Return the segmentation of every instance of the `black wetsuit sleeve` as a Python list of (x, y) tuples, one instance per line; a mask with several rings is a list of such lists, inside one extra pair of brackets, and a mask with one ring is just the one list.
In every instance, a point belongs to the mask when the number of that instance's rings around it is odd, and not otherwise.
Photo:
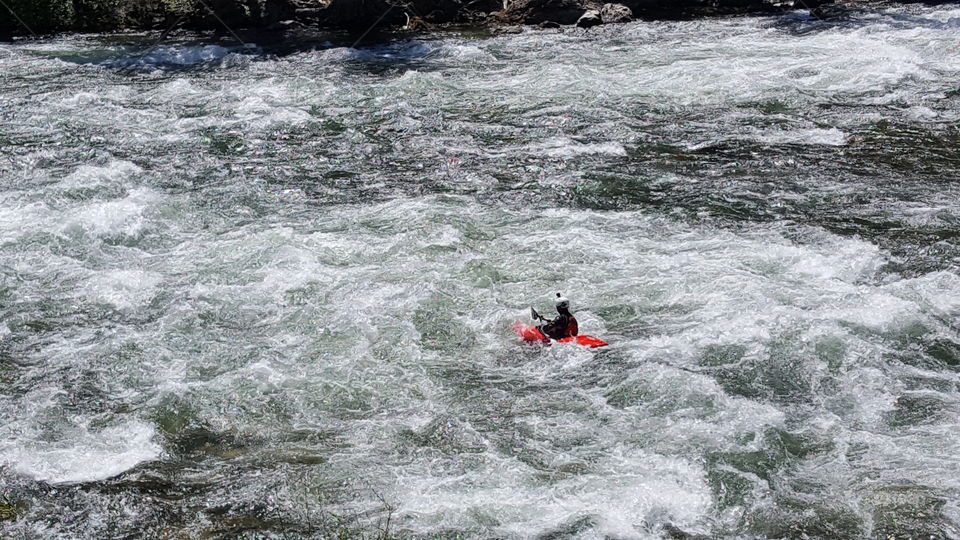
[(541, 331), (546, 335), (554, 339), (561, 339), (566, 337), (566, 332), (569, 322), (568, 316), (560, 315), (541, 327)]

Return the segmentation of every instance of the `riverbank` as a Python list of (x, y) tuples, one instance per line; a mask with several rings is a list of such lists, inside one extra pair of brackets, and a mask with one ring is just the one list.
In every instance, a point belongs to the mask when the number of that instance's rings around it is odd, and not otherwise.
[(4, 3), (15, 16), (0, 17), (0, 38), (67, 32), (103, 32), (156, 30), (162, 32), (177, 29), (226, 31), (236, 29), (276, 30), (318, 28), (362, 31), (372, 27), (403, 28), (414, 30), (427, 30), (438, 25), (467, 24), (480, 27), (496, 27), (527, 24), (548, 26), (575, 25), (587, 27), (636, 19), (674, 19), (723, 14), (773, 12), (788, 9), (804, 8), (815, 9), (831, 0), (624, 0), (614, 3), (591, 0), (364, 0), (8, 0)]

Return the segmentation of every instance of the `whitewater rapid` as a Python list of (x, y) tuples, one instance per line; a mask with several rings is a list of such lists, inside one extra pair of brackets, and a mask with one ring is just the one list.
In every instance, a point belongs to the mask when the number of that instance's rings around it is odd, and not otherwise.
[[(13, 511), (0, 530), (13, 537), (319, 537), (380, 531), (411, 538), (575, 538), (960, 536), (960, 241), (960, 132), (960, 9), (896, 6), (826, 22), (801, 11), (779, 16), (634, 23), (597, 29), (471, 37), (453, 34), (354, 48), (328, 43), (274, 50), (268, 45), (186, 40), (147, 50), (95, 35), (0, 45), (0, 502)], [(611, 342), (606, 349), (523, 346), (509, 328), (533, 306), (546, 314), (555, 291), (570, 296), (581, 330)]]

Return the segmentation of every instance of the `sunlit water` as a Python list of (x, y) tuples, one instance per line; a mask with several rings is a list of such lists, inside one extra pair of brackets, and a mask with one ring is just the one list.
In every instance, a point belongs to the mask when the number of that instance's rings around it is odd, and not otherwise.
[[(477, 38), (450, 36), (359, 49), (175, 44), (153, 49), (119, 47), (94, 36), (0, 46), (0, 494), (2, 535), (36, 537), (346, 537), (380, 531), (421, 538), (478, 538), (841, 537), (960, 536), (960, 39), (960, 8), (904, 7), (827, 22), (806, 15), (629, 24), (609, 28)], [(570, 296), (582, 330), (610, 341), (607, 349), (523, 346), (509, 329), (532, 305), (546, 313), (557, 290)]]

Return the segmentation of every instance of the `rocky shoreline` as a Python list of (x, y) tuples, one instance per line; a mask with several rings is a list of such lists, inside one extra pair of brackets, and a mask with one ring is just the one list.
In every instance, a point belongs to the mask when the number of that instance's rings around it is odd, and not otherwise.
[[(495, 27), (517, 25), (539, 25), (545, 27), (572, 25), (583, 27), (630, 21), (636, 18), (684, 18), (700, 16), (781, 11), (800, 8), (823, 9), (824, 4), (833, 4), (835, 0), (618, 0), (614, 4), (595, 0), (5, 0), (0, 9), (0, 39), (68, 31), (103, 32), (155, 30), (165, 32), (176, 30), (215, 30), (234, 29), (281, 30), (307, 28), (363, 31), (372, 27), (401, 28), (409, 30), (423, 30), (445, 25), (466, 24), (479, 27)], [(867, 1), (842, 4), (875, 3)]]
[(128, 30), (214, 30), (227, 26), (240, 29), (328, 28), (350, 30), (378, 26), (419, 30), (439, 25), (468, 24), (480, 26), (527, 25), (559, 26), (577, 24), (584, 27), (627, 21), (637, 18), (666, 18), (735, 13), (771, 11), (801, 7), (814, 8), (830, 0), (619, 0), (615, 4), (592, 0), (5, 0), (6, 8), (0, 5), (0, 32), (7, 38), (19, 35), (38, 35), (66, 31), (105, 32)]

